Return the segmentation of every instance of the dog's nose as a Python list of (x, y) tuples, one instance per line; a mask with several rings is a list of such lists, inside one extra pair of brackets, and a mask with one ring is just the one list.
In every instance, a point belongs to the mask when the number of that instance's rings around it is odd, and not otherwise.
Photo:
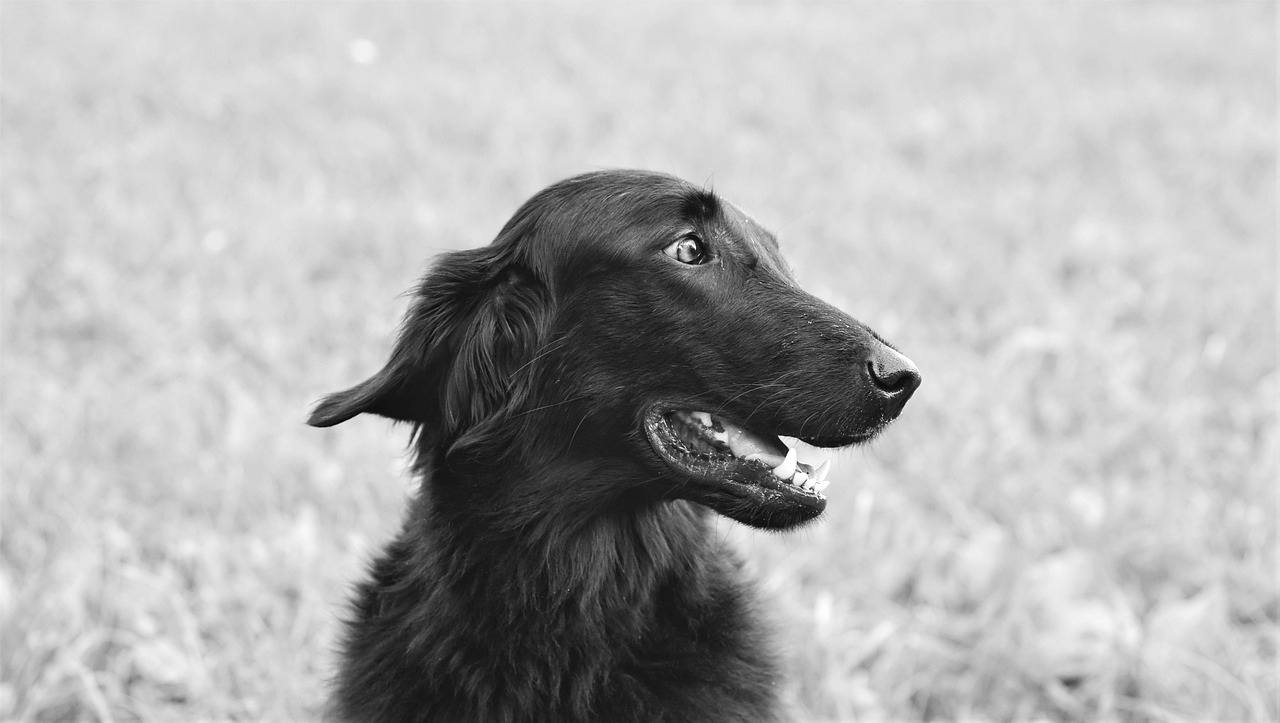
[(874, 388), (886, 402), (891, 417), (896, 417), (922, 381), (918, 369), (910, 359), (886, 345), (880, 344), (872, 352), (866, 364), (866, 370)]

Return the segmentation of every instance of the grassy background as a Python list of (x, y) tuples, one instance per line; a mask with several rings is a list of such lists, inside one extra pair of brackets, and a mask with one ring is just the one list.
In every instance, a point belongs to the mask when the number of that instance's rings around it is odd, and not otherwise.
[(1276, 14), (1272, 3), (514, 5), (7, 3), (0, 7), (3, 383), (0, 536), (0, 718), (30, 720), (304, 720), (316, 716), (346, 587), (397, 525), (405, 493), (403, 430), (366, 418), (323, 433), (302, 425), (310, 402), (379, 368), (410, 287), (434, 252), (486, 243), (520, 202), (547, 183), (590, 168), (637, 166), (672, 172), (714, 187), (778, 231), (803, 284), (882, 331), (918, 362), (926, 382), (902, 419), (880, 442), (837, 459), (827, 519), (793, 536), (722, 528), (748, 550), (788, 641), (793, 700), (803, 720), (957, 719), (1275, 720), (1277, 704)]

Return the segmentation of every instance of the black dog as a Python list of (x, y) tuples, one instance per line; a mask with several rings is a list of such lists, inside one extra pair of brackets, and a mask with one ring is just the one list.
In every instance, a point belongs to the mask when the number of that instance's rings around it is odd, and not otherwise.
[(778, 719), (780, 674), (739, 562), (712, 533), (710, 510), (755, 527), (781, 529), (807, 522), (823, 512), (826, 468), (799, 464), (778, 434), (828, 448), (867, 442), (897, 416), (921, 380), (914, 366), (862, 324), (797, 288), (772, 236), (730, 203), (673, 177), (643, 171), (589, 173), (553, 185), (526, 202), (488, 247), (445, 254), (422, 281), (388, 365), (368, 381), (322, 400), (309, 423), (328, 427), (365, 412), (410, 422), (420, 485), (398, 538), (383, 551), (358, 593), (344, 646), (332, 713), (343, 721), (757, 721)]

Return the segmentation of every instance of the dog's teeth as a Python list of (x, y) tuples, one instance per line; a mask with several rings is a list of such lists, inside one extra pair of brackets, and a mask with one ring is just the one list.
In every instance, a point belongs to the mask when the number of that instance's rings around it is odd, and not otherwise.
[(692, 418), (705, 427), (711, 427), (712, 425), (711, 415), (704, 411), (698, 411), (691, 414)]
[(793, 484), (799, 487), (806, 487), (811, 485), (809, 476), (802, 470), (797, 470), (794, 474), (790, 481)]
[(822, 462), (814, 472), (812, 476), (815, 485), (821, 485), (819, 491), (824, 488), (827, 481), (826, 478), (830, 468), (830, 460), (828, 459)]
[(830, 480), (823, 479), (815, 484), (814, 483), (813, 490), (816, 493), (822, 493), (830, 483)]
[(793, 476), (797, 469), (797, 456), (795, 448), (790, 448), (782, 463), (773, 469), (773, 474), (780, 479), (787, 480)]

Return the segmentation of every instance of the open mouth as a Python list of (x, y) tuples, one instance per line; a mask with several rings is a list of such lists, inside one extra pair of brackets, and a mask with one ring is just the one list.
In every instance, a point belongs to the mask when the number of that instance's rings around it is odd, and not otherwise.
[(749, 429), (710, 412), (685, 409), (653, 409), (646, 418), (645, 425), (651, 444), (665, 461), (693, 483), (685, 496), (703, 503), (732, 518), (759, 527), (788, 527), (814, 518), (824, 510), (827, 500), (823, 493), (828, 485), (829, 460), (813, 465), (798, 461), (796, 449), (777, 435)]

